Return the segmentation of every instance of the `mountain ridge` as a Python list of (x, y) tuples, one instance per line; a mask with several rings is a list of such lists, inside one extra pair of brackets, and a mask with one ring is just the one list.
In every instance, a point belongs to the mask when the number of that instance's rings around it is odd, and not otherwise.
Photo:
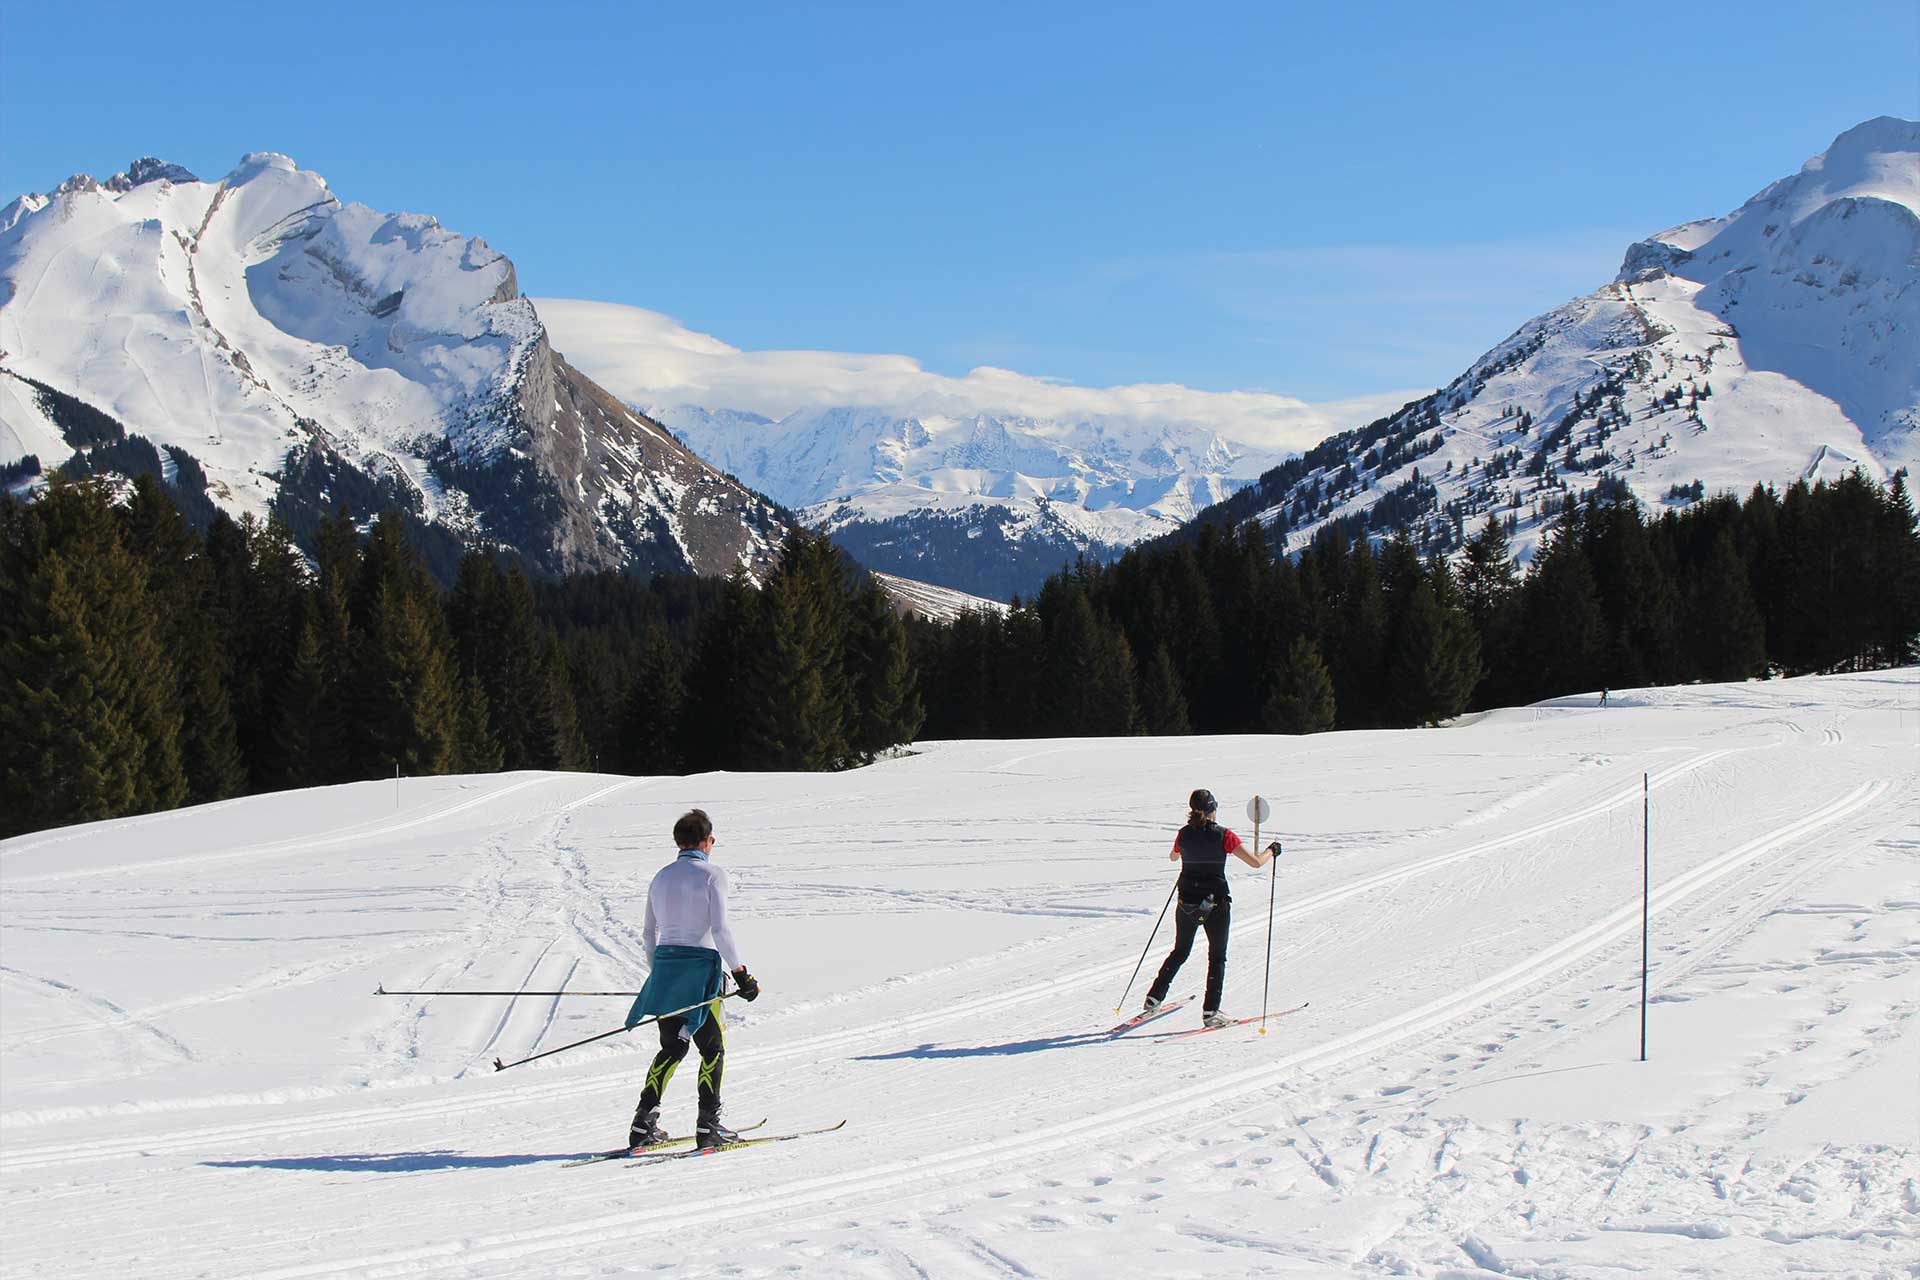
[(1443, 388), (1359, 429), (1329, 438), (1196, 518), (1194, 525), (1256, 519), (1284, 546), (1336, 523), (1355, 536), (1407, 531), (1424, 550), (1449, 552), (1490, 515), (1504, 520), (1520, 559), (1529, 559), (1567, 498), (1595, 491), (1628, 492), (1653, 509), (1695, 501), (1705, 493), (1836, 477), (1858, 466), (1877, 481), (1920, 462), (1920, 123), (1882, 116), (1847, 131), (1796, 173), (1769, 184), (1728, 216), (1684, 222), (1629, 246), (1613, 282), (1529, 320)]
[(323, 179), (275, 152), (253, 152), (218, 182), (202, 182), (182, 167), (146, 156), (104, 183), (76, 174), (47, 195), (20, 196), (0, 214), (0, 381), (0, 463), (63, 464), (75, 448), (33, 384), (60, 391), (161, 447), (188, 453), (204, 467), (210, 499), (233, 515), (281, 512), (297, 530), (346, 488), (399, 505), (416, 525), (448, 541), (511, 547), (542, 571), (759, 568), (767, 566), (790, 518), (780, 507), (710, 468), (659, 424), (623, 405), (557, 353), (508, 256), (423, 214), (387, 213), (339, 200)]

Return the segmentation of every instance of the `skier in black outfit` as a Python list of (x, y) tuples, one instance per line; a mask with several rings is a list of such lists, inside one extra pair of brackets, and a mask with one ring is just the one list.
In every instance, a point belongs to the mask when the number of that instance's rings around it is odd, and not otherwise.
[(1176, 935), (1174, 947), (1162, 965), (1145, 999), (1144, 1012), (1155, 1012), (1166, 998), (1175, 975), (1188, 957), (1197, 931), (1204, 927), (1208, 941), (1208, 978), (1203, 1007), (1203, 1025), (1224, 1026), (1230, 1021), (1220, 1012), (1230, 921), (1230, 895), (1226, 878), (1226, 859), (1231, 854), (1256, 869), (1266, 866), (1281, 850), (1277, 840), (1260, 852), (1250, 852), (1235, 833), (1220, 826), (1214, 819), (1218, 804), (1210, 791), (1201, 788), (1190, 794), (1188, 821), (1176, 837), (1168, 859), (1183, 862), (1177, 885)]

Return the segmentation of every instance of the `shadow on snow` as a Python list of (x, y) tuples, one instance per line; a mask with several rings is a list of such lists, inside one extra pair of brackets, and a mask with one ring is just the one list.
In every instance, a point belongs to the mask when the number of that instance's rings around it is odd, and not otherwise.
[(471, 1155), (442, 1150), (356, 1154), (246, 1160), (210, 1160), (201, 1162), (202, 1167), (328, 1172), (401, 1173), (466, 1169), (503, 1168), (583, 1159), (593, 1152), (573, 1152), (546, 1154)]
[(854, 1061), (881, 1061), (905, 1059), (935, 1059), (1018, 1055), (1115, 1042), (1123, 1038), (1107, 1031), (1043, 1037), (998, 1044), (971, 1046), (942, 1046), (931, 1043), (887, 1053), (855, 1056)]

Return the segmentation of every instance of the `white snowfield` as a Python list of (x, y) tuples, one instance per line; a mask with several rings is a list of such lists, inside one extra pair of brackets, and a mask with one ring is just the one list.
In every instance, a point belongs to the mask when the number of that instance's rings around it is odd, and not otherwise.
[[(921, 743), (916, 754), (845, 774), (639, 778), (546, 773), (401, 781), (288, 793), (23, 837), (0, 844), (0, 1260), (16, 1276), (1110, 1276), (1912, 1277), (1920, 1246), (1920, 670), (1596, 695), (1489, 714), (1444, 730), (1268, 737)], [(626, 999), (375, 997), (387, 987), (630, 990), (640, 982), (643, 888), (668, 856), (671, 820), (693, 803), (711, 811), (735, 888), (734, 927), (765, 995), (728, 1007), (727, 1117), (774, 1134), (847, 1119), (832, 1135), (653, 1165), (563, 1163), (621, 1140), (656, 1040), (646, 1031), (496, 1074), (490, 1066), (620, 1025)], [(1252, 793), (1270, 795), (1285, 852), (1274, 877), (1237, 865), (1227, 1011), (1258, 1013), (1272, 891), (1272, 1023), (1171, 1040), (1198, 1023), (1203, 943), (1173, 989), (1191, 1004), (1119, 1037), (1113, 1008), (1172, 884), (1166, 852), (1191, 787), (1213, 787), (1235, 829)], [(1638, 1063), (1642, 776), (1651, 777), (1651, 1061)], [(690, 1063), (669, 1088), (665, 1121), (684, 1134), (695, 1110)], [(1169, 939), (1164, 929), (1126, 1003), (1132, 1013)]]

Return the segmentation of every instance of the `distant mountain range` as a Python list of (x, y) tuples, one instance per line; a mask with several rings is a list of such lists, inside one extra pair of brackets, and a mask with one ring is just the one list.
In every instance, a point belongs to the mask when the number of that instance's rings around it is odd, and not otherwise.
[(1655, 511), (1726, 491), (1838, 476), (1858, 466), (1877, 480), (1920, 462), (1920, 123), (1881, 117), (1849, 130), (1796, 174), (1773, 183), (1726, 217), (1683, 224), (1630, 246), (1615, 281), (1526, 323), (1443, 389), (1361, 429), (1334, 435), (1198, 517), (1201, 522), (1262, 521), (1293, 547), (1332, 521), (1372, 535), (1407, 529), (1424, 548), (1449, 550), (1494, 515), (1510, 523), (1517, 552), (1528, 558), (1565, 499), (1603, 486), (1630, 492)]
[(703, 458), (799, 512), (873, 567), (1000, 599), (1034, 590), (1046, 576), (1080, 554), (1102, 557), (1169, 532), (1309, 443), (1378, 411), (1382, 398), (1320, 406), (1264, 392), (1208, 393), (1177, 386), (1077, 387), (1000, 370), (978, 369), (961, 378), (932, 374), (905, 357), (811, 352), (744, 352), (641, 308), (543, 297), (537, 301), (559, 344), (626, 403), (666, 424)]
[(1884, 117), (1867, 122), (1724, 218), (1683, 224), (1630, 247), (1614, 282), (1528, 322), (1445, 387), (1358, 428), (1364, 405), (1316, 406), (1264, 393), (1207, 394), (1177, 387), (1072, 388), (995, 369), (944, 379), (901, 357), (841, 357), (797, 407), (761, 413), (715, 370), (784, 356), (803, 378), (824, 353), (745, 353), (635, 307), (522, 297), (509, 259), (424, 217), (341, 203), (320, 177), (275, 154), (252, 154), (216, 183), (150, 158), (101, 183), (82, 174), (0, 210), (0, 482), (19, 490), (50, 468), (162, 474), (187, 504), (285, 516), (299, 534), (340, 501), (362, 515), (400, 505), (443, 567), (469, 541), (513, 548), (543, 571), (761, 568), (794, 518), (824, 528), (871, 568), (998, 600), (1029, 592), (1074, 555), (1102, 556), (1198, 522), (1260, 520), (1289, 545), (1332, 523), (1376, 536), (1405, 528), (1427, 549), (1450, 550), (1495, 514), (1527, 556), (1565, 498), (1605, 486), (1659, 506), (1862, 467), (1876, 478), (1920, 461), (1920, 124)]
[(544, 572), (598, 569), (726, 571), (765, 564), (790, 522), (776, 505), (713, 469), (654, 422), (624, 405), (556, 354), (507, 257), (420, 214), (388, 214), (338, 200), (321, 177), (276, 154), (256, 153), (215, 183), (147, 158), (103, 183), (79, 174), (44, 195), (25, 195), (0, 210), (0, 463), (13, 486), (82, 454), (92, 470), (160, 472), (190, 505), (209, 502), (233, 513), (278, 511), (301, 534), (338, 502), (365, 518), (390, 505), (405, 511), (442, 572), (466, 541), (510, 547)]

